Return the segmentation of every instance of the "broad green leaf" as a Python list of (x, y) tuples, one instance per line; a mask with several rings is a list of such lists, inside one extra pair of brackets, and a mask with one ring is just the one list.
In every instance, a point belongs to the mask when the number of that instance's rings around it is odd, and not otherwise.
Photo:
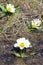
[(0, 13), (0, 20), (4, 15), (5, 17), (5, 13), (1, 12)]
[(21, 53), (21, 57), (23, 58), (28, 57), (30, 56), (25, 53)]
[(43, 26), (41, 26), (37, 28), (39, 31), (43, 31)]
[(6, 8), (4, 6), (0, 5), (0, 9), (4, 12), (7, 12)]
[(37, 29), (33, 28), (29, 28), (28, 26), (28, 30), (31, 31), (35, 31)]
[(20, 54), (14, 51), (13, 54), (18, 57), (20, 57)]
[(16, 5), (15, 8), (18, 8), (19, 6), (20, 5)]
[(26, 58), (24, 57), (29, 57), (29, 55), (25, 53), (18, 53), (14, 51), (14, 52), (11, 53), (13, 54), (17, 57)]
[(29, 54), (31, 55), (35, 55), (37, 53), (33, 51)]

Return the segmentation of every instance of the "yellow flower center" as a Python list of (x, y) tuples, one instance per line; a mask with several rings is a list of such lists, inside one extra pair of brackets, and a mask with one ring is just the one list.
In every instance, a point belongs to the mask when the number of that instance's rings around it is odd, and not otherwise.
[(22, 43), (20, 43), (21, 48), (22, 47), (25, 47), (25, 45), (23, 41)]
[(10, 7), (8, 7), (7, 10), (10, 11), (13, 9)]
[(36, 24), (32, 24), (32, 27), (36, 27)]

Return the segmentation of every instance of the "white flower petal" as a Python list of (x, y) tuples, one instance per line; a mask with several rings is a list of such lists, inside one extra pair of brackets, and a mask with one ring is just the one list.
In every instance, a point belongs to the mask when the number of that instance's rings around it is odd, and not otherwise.
[(17, 43), (13, 46), (15, 47), (19, 47), (21, 50), (25, 48), (29, 48), (31, 44), (32, 43), (28, 42), (30, 41), (24, 38), (19, 38), (18, 40), (17, 38)]
[(14, 47), (18, 47), (17, 42), (16, 44), (15, 42)]
[(31, 43), (27, 40), (26, 41), (26, 48), (30, 47)]
[(23, 47), (18, 47), (22, 50), (25, 48)]
[(14, 5), (12, 5), (12, 8), (14, 8)]
[(6, 7), (8, 12), (14, 13), (15, 11), (14, 5), (10, 4), (6, 4), (8, 5)]
[(12, 8), (11, 12), (15, 12), (15, 8)]
[(19, 38), (18, 40), (17, 38), (17, 43), (25, 41), (25, 38)]
[(34, 19), (30, 22), (32, 23), (32, 27), (36, 28), (40, 26), (41, 24), (41, 20), (37, 19)]

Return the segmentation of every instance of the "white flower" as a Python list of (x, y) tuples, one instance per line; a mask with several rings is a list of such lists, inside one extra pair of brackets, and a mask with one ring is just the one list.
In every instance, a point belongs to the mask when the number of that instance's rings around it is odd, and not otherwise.
[(41, 24), (41, 20), (37, 19), (34, 19), (31, 21), (32, 25), (33, 28), (38, 28)]
[(19, 47), (22, 51), (22, 49), (27, 48), (31, 46), (31, 43), (29, 42), (30, 41), (24, 38), (19, 38), (18, 40), (17, 38), (17, 43), (14, 44), (14, 47)]
[(6, 4), (8, 5), (6, 7), (8, 12), (14, 13), (15, 11), (14, 5), (10, 4)]

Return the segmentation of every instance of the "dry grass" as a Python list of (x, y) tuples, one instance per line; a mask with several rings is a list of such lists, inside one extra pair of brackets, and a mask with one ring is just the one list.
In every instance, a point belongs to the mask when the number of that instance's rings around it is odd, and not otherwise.
[[(42, 54), (43, 48), (43, 32), (29, 32), (28, 27), (25, 22), (29, 20), (30, 21), (35, 18), (38, 18), (42, 20), (43, 23), (43, 1), (42, 3), (43, 0), (0, 0), (0, 4), (3, 4), (1, 5), (5, 4), (4, 5), (7, 4), (8, 2), (15, 5), (19, 5), (19, 7), (16, 12), (16, 13), (10, 16), (8, 15), (9, 16), (3, 16), (5, 14), (2, 14), (3, 18), (2, 16), (0, 19), (0, 54), (2, 54), (0, 57), (0, 65), (6, 65), (4, 64), (9, 65), (43, 65), (43, 52)], [(19, 37), (24, 37), (29, 38), (31, 42), (34, 47), (35, 52), (36, 51), (40, 51), (38, 52), (37, 53), (35, 56), (27, 58), (24, 60), (21, 59), (21, 61), (20, 58), (16, 59), (18, 58), (14, 59), (16, 58), (12, 56), (9, 56), (9, 53), (8, 55), (5, 53), (8, 53), (10, 52), (12, 47), (14, 43), (14, 40), (15, 42), (17, 38), (21, 38)], [(3, 53), (7, 55), (1, 56), (4, 54)], [(20, 62), (18, 61), (20, 60)]]

